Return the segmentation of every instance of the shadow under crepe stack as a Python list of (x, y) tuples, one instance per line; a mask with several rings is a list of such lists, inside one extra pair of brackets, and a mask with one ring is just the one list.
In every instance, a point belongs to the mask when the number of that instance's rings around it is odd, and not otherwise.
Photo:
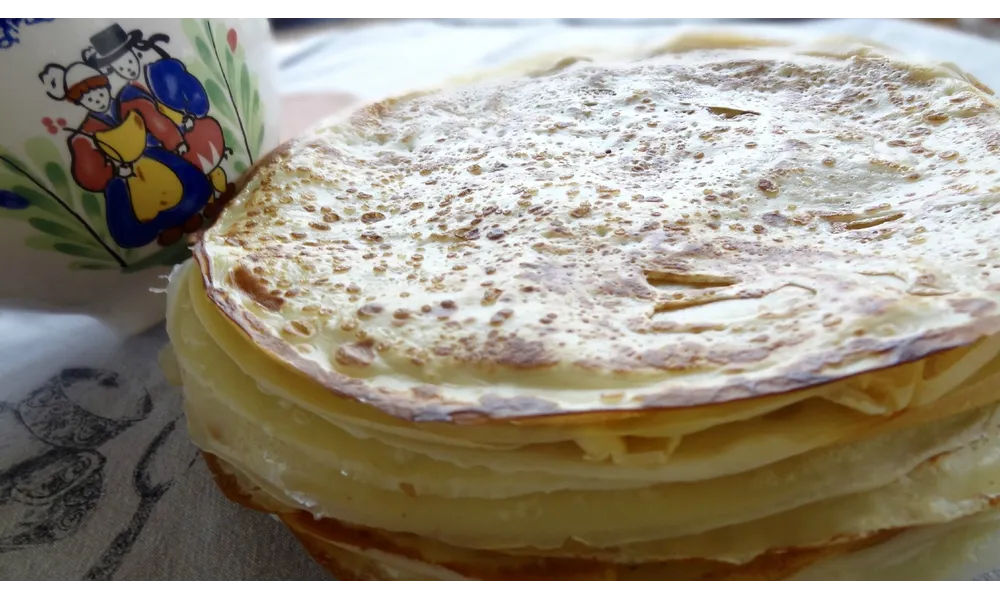
[(637, 61), (563, 60), (552, 69), (376, 103), (279, 148), (264, 162), (169, 283), (169, 358), (183, 382), (189, 429), (225, 492), (240, 503), (278, 515), (316, 559), (342, 578), (599, 579), (966, 578), (997, 567), (1000, 484), (1000, 204), (1000, 110), (992, 91), (953, 66), (916, 64), (888, 50), (845, 40), (794, 46), (722, 35), (690, 34)]

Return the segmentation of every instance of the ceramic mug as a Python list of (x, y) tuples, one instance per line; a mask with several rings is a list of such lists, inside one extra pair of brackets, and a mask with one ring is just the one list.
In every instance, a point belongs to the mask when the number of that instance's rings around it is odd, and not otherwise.
[(233, 181), (278, 142), (278, 98), (275, 91), (270, 32), (266, 20), (174, 19), (0, 19), (0, 79), (3, 83), (0, 123), (0, 305), (34, 308), (57, 307), (114, 319), (126, 316), (133, 329), (155, 324), (163, 315), (163, 298), (149, 291), (171, 267), (188, 257), (187, 238), (213, 220), (234, 192)]

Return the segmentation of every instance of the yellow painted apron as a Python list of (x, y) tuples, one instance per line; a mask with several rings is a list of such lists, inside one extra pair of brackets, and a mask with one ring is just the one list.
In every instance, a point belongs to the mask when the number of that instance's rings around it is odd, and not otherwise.
[(121, 124), (111, 129), (93, 134), (100, 149), (115, 161), (131, 166), (133, 173), (127, 180), (132, 206), (136, 216), (140, 222), (148, 222), (154, 219), (159, 213), (175, 207), (181, 200), (183, 193), (182, 185), (179, 179), (170, 168), (159, 162), (144, 155), (147, 141), (147, 130), (144, 120), (138, 112), (130, 112)]

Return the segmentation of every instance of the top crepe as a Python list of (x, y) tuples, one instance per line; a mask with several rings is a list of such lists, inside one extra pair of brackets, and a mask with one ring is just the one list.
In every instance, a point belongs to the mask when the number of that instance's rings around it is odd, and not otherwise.
[(638, 61), (569, 60), (539, 74), (377, 102), (280, 148), (258, 166), (247, 185), (195, 248), (209, 298), (260, 347), (279, 361), (335, 392), (409, 420), (499, 419), (619, 411), (712, 404), (794, 390), (919, 358), (1000, 332), (1000, 110), (991, 90), (951, 66), (921, 66), (884, 50), (854, 43), (791, 46), (695, 37)]

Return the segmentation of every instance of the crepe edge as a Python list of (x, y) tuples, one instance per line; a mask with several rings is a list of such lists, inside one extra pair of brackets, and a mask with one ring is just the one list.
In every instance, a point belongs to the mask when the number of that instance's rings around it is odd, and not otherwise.
[(705, 559), (683, 559), (639, 564), (613, 563), (591, 558), (504, 555), (521, 563), (515, 566), (495, 565), (490, 561), (469, 562), (451, 561), (433, 562), (418, 551), (389, 539), (393, 533), (351, 525), (329, 517), (318, 517), (299, 509), (292, 509), (246, 489), (236, 472), (225, 460), (202, 449), (202, 458), (217, 486), (227, 499), (246, 508), (275, 516), (296, 538), (313, 560), (339, 580), (373, 580), (396, 579), (378, 559), (363, 556), (358, 553), (374, 552), (439, 573), (439, 578), (451, 579), (498, 580), (614, 580), (642, 577), (643, 570), (667, 567), (682, 568), (689, 567), (692, 578), (703, 580), (770, 580), (790, 578), (822, 560), (873, 547), (912, 529), (907, 527), (878, 531), (862, 538), (832, 543), (821, 547), (781, 549), (763, 554), (746, 563), (735, 564)]

